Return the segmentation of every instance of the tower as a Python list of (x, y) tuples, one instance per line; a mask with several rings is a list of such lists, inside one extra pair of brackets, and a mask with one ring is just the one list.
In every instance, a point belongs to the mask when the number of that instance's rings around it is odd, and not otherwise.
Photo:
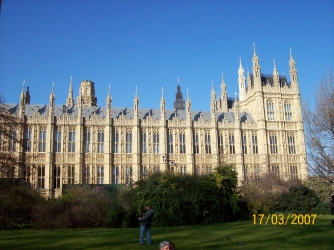
[(73, 90), (72, 80), (72, 76), (71, 75), (70, 81), (70, 85), (68, 94), (68, 98), (66, 100), (66, 106), (68, 107), (72, 107), (74, 105)]
[(177, 110), (184, 110), (185, 108), (185, 101), (183, 99), (183, 95), (181, 91), (181, 89), (179, 83), (179, 77), (178, 79), (178, 83), (176, 95), (174, 103), (174, 109)]
[(244, 100), (246, 92), (245, 81), (244, 70), (242, 66), (241, 59), (240, 57), (239, 66), (238, 75), (239, 75), (238, 79), (239, 87), (239, 100), (242, 101)]
[(94, 88), (95, 83), (89, 80), (85, 80), (80, 83), (79, 94), (83, 106), (91, 107), (92, 106), (97, 106), (97, 99), (95, 96), (95, 86)]

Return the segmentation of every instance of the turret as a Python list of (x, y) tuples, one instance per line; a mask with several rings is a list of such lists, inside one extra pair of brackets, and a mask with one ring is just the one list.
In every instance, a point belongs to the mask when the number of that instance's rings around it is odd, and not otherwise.
[(222, 73), (221, 91), (221, 111), (224, 112), (228, 112), (228, 103), (227, 101), (228, 97), (226, 89), (226, 85), (224, 81), (224, 77)]
[(242, 66), (241, 59), (240, 57), (239, 66), (238, 75), (239, 75), (238, 79), (239, 87), (239, 100), (242, 101), (244, 100), (246, 92), (245, 80), (244, 71), (243, 67)]
[(290, 67), (289, 71), (290, 75), (291, 87), (297, 92), (299, 92), (298, 79), (297, 71), (296, 66), (296, 64), (292, 56), (291, 47), (290, 50), (290, 54), (289, 67)]
[(278, 72), (276, 68), (275, 60), (274, 59), (274, 63), (273, 76), (273, 82), (274, 86), (279, 86), (279, 76)]
[(256, 53), (255, 44), (253, 44), (254, 48), (254, 52), (252, 60), (253, 66), (252, 65), (253, 74), (253, 78), (254, 86), (255, 90), (260, 90), (262, 89), (261, 76), (261, 71), (259, 61), (259, 59)]
[(106, 108), (107, 112), (106, 113), (109, 118), (110, 118), (112, 105), (112, 99), (110, 93), (110, 85), (109, 85), (107, 98), (106, 99)]
[(139, 101), (137, 89), (137, 85), (136, 87), (136, 90), (134, 100), (134, 117), (137, 117), (138, 119), (139, 107)]
[(162, 94), (160, 102), (160, 112), (161, 120), (164, 121), (166, 120), (166, 102), (164, 97), (163, 86), (162, 88)]
[(181, 91), (181, 89), (179, 83), (179, 77), (178, 80), (178, 84), (177, 88), (176, 97), (174, 103), (174, 108), (175, 110), (179, 109), (184, 110), (185, 108), (185, 103), (183, 99), (183, 95)]
[(66, 100), (66, 106), (68, 107), (72, 107), (74, 105), (73, 90), (72, 80), (72, 76), (71, 75), (70, 81), (70, 85), (68, 94), (68, 98)]

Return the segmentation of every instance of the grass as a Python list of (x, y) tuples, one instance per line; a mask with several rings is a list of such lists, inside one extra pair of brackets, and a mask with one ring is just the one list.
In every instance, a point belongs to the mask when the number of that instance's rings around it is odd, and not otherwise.
[[(159, 242), (165, 240), (174, 242), (178, 250), (197, 249), (241, 249), (254, 250), (267, 249), (265, 250), (287, 249), (291, 250), (298, 249), (305, 249), (330, 250), (334, 249), (334, 227), (330, 223), (334, 216), (326, 215), (322, 216), (317, 216), (313, 225), (293, 225), (289, 224), (285, 226), (273, 225), (254, 225), (252, 221), (235, 222), (218, 224), (161, 228), (152, 227), (151, 232), (153, 244), (140, 246), (139, 243), (139, 228), (133, 229), (109, 229), (105, 228), (87, 229), (57, 230), (26, 230), (0, 231), (0, 249), (16, 249), (20, 250), (27, 249), (46, 249), (50, 250), (55, 249), (132, 249), (157, 250)], [(239, 245), (242, 240), (243, 244)]]

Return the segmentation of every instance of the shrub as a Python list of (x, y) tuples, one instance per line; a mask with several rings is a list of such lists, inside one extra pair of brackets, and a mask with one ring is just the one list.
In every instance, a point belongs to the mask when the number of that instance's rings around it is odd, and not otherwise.
[(298, 214), (316, 213), (315, 212), (315, 208), (318, 204), (319, 203), (319, 199), (314, 190), (312, 190), (305, 186), (305, 185), (300, 184), (298, 185), (290, 188), (288, 192), (282, 194), (280, 198), (280, 202), (278, 208), (280, 211)]
[(44, 200), (42, 196), (37, 192), (31, 189), (23, 183), (18, 183), (13, 185), (2, 186), (0, 190), (0, 229), (9, 229), (28, 228), (32, 227), (33, 222), (32, 219), (32, 210), (34, 206), (43, 202)]
[(160, 173), (156, 173), (143, 180), (138, 181), (133, 189), (122, 194), (128, 197), (130, 209), (129, 209), (131, 217), (129, 222), (134, 225), (138, 226), (138, 217), (145, 213), (145, 207), (147, 203), (151, 203), (155, 211), (154, 222), (155, 226), (174, 226), (220, 222), (233, 219), (235, 214), (238, 209), (237, 202), (238, 197), (235, 191), (237, 181), (237, 177), (231, 166), (219, 166), (212, 174), (203, 176), (183, 175), (176, 175), (168, 172)]

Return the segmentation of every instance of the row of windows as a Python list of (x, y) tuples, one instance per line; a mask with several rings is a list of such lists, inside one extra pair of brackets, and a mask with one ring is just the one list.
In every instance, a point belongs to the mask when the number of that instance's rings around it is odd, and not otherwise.
[[(253, 132), (251, 139), (251, 148), (252, 152), (248, 152), (247, 141), (247, 133), (242, 133), (242, 153), (245, 154), (251, 153), (258, 154), (258, 143), (257, 134)], [(271, 154), (278, 154), (278, 147), (277, 136), (274, 134), (269, 134), (269, 145)], [(61, 152), (62, 144), (62, 132), (56, 129), (54, 143), (54, 152)], [(46, 130), (42, 129), (39, 134), (39, 152), (46, 152)], [(75, 143), (76, 131), (69, 131), (68, 152), (73, 154), (75, 151)], [(88, 129), (84, 134), (84, 152), (89, 153), (91, 152), (91, 134)], [(140, 153), (148, 153), (147, 146), (147, 136), (146, 132), (142, 132), (140, 138)], [(206, 130), (204, 137), (205, 154), (211, 154), (211, 138), (210, 133)], [(104, 153), (104, 131), (99, 131), (98, 134), (97, 153)], [(153, 135), (153, 153), (158, 154), (160, 153), (160, 146), (159, 133), (156, 131)], [(287, 138), (288, 144), (288, 154), (296, 154), (294, 135), (289, 134)], [(179, 133), (179, 153), (182, 154), (186, 153), (186, 139), (184, 133)], [(229, 133), (228, 138), (228, 152), (231, 154), (235, 154), (235, 142), (234, 133)], [(194, 132), (193, 137), (193, 146), (194, 154), (200, 154), (200, 147), (199, 136), (198, 132)], [(119, 132), (115, 131), (113, 135), (113, 153), (119, 153), (119, 146), (120, 142), (119, 137)], [(26, 152), (31, 152), (32, 136), (31, 130), (25, 130), (26, 146)], [(126, 134), (126, 153), (132, 153), (132, 132), (129, 130)], [(169, 132), (168, 137), (168, 153), (173, 155), (174, 151), (173, 136), (172, 132)], [(10, 136), (9, 145), (10, 151), (15, 151), (16, 143), (16, 135), (14, 130)], [(218, 140), (218, 146), (219, 154), (223, 154), (223, 135), (219, 133)], [(0, 141), (1, 139), (1, 132), (0, 134)]]
[[(273, 102), (270, 100), (266, 102), (267, 106), (267, 119), (270, 120), (275, 120), (275, 111)], [(292, 111), (291, 104), (287, 102), (285, 103), (284, 104), (284, 116), (286, 121), (292, 121)]]
[[(259, 179), (260, 175), (260, 166), (253, 166), (253, 167), (245, 165), (244, 168), (244, 178), (247, 179), (251, 177), (255, 179)], [(37, 188), (45, 188), (45, 165), (37, 166)], [(91, 166), (85, 165), (82, 170), (82, 184), (91, 184), (92, 179), (91, 170)], [(54, 178), (53, 187), (55, 189), (61, 188), (61, 174), (62, 168), (59, 166), (55, 166), (53, 178)], [(67, 184), (74, 184), (75, 174), (75, 167), (72, 165), (67, 166)], [(112, 184), (120, 184), (120, 175), (119, 166), (112, 166)], [(104, 166), (98, 165), (96, 174), (97, 184), (104, 184)], [(201, 167), (196, 165), (195, 170), (197, 175), (208, 174), (212, 173), (212, 166), (205, 166)], [(125, 171), (126, 184), (131, 184), (132, 182), (133, 173), (132, 166), (126, 166)], [(298, 170), (297, 166), (289, 166), (289, 175), (291, 179), (298, 179)], [(277, 176), (281, 176), (280, 167), (281, 166), (271, 166), (271, 171), (277, 175)], [(146, 166), (140, 166), (140, 173), (142, 179), (144, 177), (148, 174)], [(30, 169), (28, 168), (25, 173), (26, 182), (30, 182)], [(180, 166), (180, 174), (185, 175), (187, 171), (185, 166)], [(157, 172), (161, 171), (159, 166), (154, 166), (153, 171)], [(174, 172), (174, 168), (172, 168), (170, 172)]]
[[(249, 166), (245, 165), (244, 168), (244, 179), (247, 179), (252, 178), (256, 180), (260, 178), (260, 167), (258, 166)], [(292, 179), (298, 179), (298, 170), (297, 166), (293, 165), (290, 165), (288, 169), (289, 178)], [(272, 165), (270, 171), (275, 174), (279, 177), (282, 175), (280, 168), (280, 166), (276, 165)]]

